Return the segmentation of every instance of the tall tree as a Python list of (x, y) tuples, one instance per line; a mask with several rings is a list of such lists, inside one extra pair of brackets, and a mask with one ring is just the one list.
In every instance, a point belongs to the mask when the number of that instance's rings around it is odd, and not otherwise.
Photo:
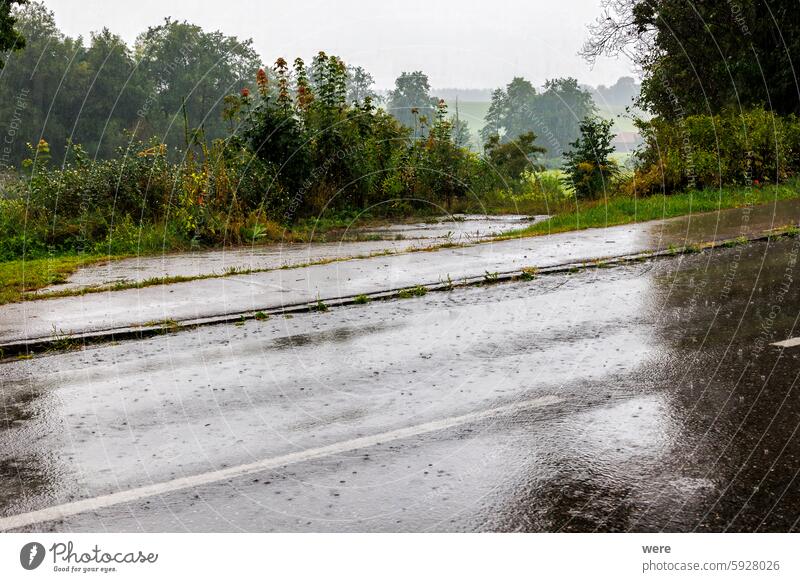
[(534, 128), (537, 92), (533, 85), (527, 80), (521, 77), (515, 77), (507, 86), (505, 92), (504, 124), (505, 132), (500, 141), (509, 142), (530, 131)]
[(136, 53), (140, 65), (152, 82), (156, 96), (156, 109), (159, 115), (150, 115), (153, 121), (170, 142), (179, 143), (183, 135), (183, 115), (185, 114), (191, 128), (203, 127), (206, 139), (224, 136), (226, 128), (222, 118), (224, 96), (242, 90), (260, 67), (260, 60), (249, 39), (243, 41), (218, 31), (208, 32), (196, 25), (167, 18), (162, 25), (150, 28), (137, 38)]
[(488, 143), (493, 136), (497, 136), (498, 141), (503, 130), (504, 120), (504, 112), (506, 105), (506, 92), (501, 88), (497, 88), (492, 92), (490, 105), (484, 118), (484, 125), (479, 132), (483, 143)]
[(377, 101), (379, 97), (374, 88), (374, 77), (361, 66), (347, 66), (347, 99), (348, 103), (364, 103), (365, 99), (369, 97), (373, 102)]
[(500, 143), (507, 143), (523, 135), (533, 132), (537, 135), (538, 145), (546, 147), (551, 154), (557, 156), (578, 136), (580, 120), (594, 113), (594, 104), (590, 94), (579, 86), (576, 79), (570, 78), (553, 79), (547, 81), (542, 92), (537, 92), (531, 83), (522, 77), (516, 77), (503, 89), (498, 89), (493, 92), (491, 104), (485, 118), (485, 124), (480, 133), (485, 143), (489, 143), (490, 138), (496, 136)]
[(83, 98), (78, 117), (74, 121), (73, 141), (82, 144), (92, 156), (111, 157), (117, 147), (124, 145), (126, 140), (124, 131), (147, 132), (147, 126), (142, 127), (143, 120), (141, 109), (150, 89), (150, 83), (141, 70), (137, 68), (130, 49), (119, 36), (112, 34), (107, 28), (91, 35), (90, 44), (82, 56), (81, 67), (84, 72), (80, 81), (80, 92)]
[(536, 90), (530, 82), (521, 77), (516, 77), (503, 89), (498, 89), (493, 92), (490, 106), (484, 120), (485, 124), (481, 132), (484, 143), (488, 143), (491, 136), (498, 136), (500, 143), (507, 143), (519, 136), (533, 130), (533, 114), (534, 104), (537, 94)]
[[(24, 48), (25, 42), (24, 38), (15, 28), (16, 18), (12, 11), (12, 6), (15, 4), (20, 5), (26, 3), (27, 0), (0, 0), (0, 54), (10, 50), (19, 50)], [(4, 61), (0, 57), (0, 70), (4, 65)]]
[(30, 154), (26, 144), (37, 144), (41, 138), (51, 143), (51, 157), (56, 162), (63, 158), (65, 145), (79, 113), (83, 96), (81, 89), (87, 71), (79, 66), (86, 51), (81, 39), (73, 39), (65, 36), (58, 30), (53, 13), (40, 2), (29, 2), (15, 8), (13, 14), (20, 32), (26, 39), (26, 49), (9, 55), (0, 74), (0, 125), (4, 135), (8, 136), (6, 156), (10, 165), (16, 165)]
[(421, 70), (412, 72), (404, 72), (395, 80), (395, 88), (389, 93), (388, 111), (405, 126), (414, 129), (416, 134), (421, 135), (425, 133), (424, 127), (433, 123), (437, 110), (438, 100), (431, 96), (428, 78)]
[(573, 78), (559, 78), (546, 81), (543, 92), (538, 95), (533, 106), (533, 128), (540, 136), (540, 144), (548, 148), (551, 155), (559, 156), (568, 148), (569, 144), (577, 139), (580, 134), (580, 125), (582, 120), (593, 115), (595, 111), (595, 106), (590, 93), (579, 86), (577, 80)]
[(800, 113), (800, 91), (794, 63), (800, 53), (800, 21), (797, 17), (796, 0), (707, 0), (703, 2), (687, 2), (683, 0), (603, 0), (604, 10), (582, 52), (590, 61), (601, 55), (627, 54), (643, 71), (641, 105), (663, 118), (672, 119), (688, 114), (717, 113), (724, 109), (764, 105), (781, 114)]

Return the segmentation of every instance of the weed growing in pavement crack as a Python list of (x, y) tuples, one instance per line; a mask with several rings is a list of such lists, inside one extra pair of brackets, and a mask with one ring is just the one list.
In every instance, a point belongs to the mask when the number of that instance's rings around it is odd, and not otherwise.
[(723, 247), (730, 248), (746, 244), (750, 241), (746, 236), (739, 236), (737, 238), (725, 241), (722, 245)]
[(65, 351), (75, 349), (77, 345), (72, 337), (71, 337), (62, 330), (57, 328), (55, 324), (52, 325), (52, 334), (53, 338), (51, 344), (54, 349), (58, 351)]
[(397, 293), (397, 297), (401, 299), (406, 299), (414, 297), (418, 297), (426, 295), (428, 291), (426, 287), (419, 285), (414, 287), (401, 290)]

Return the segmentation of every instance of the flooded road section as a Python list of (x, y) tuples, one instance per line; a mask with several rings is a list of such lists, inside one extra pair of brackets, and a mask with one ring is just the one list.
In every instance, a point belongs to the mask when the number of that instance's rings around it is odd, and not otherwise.
[(769, 344), (797, 335), (799, 239), (785, 239), (624, 266), (458, 290), (297, 316), (219, 326), (0, 365), (0, 529), (67, 531), (797, 531), (800, 523), (800, 392), (800, 347), (781, 349)]
[(481, 279), (487, 275), (575, 263), (587, 262), (710, 241), (724, 240), (761, 233), (775, 227), (800, 223), (800, 199), (751, 208), (730, 210), (675, 219), (484, 243), (463, 247), (445, 248), (432, 252), (415, 252), (287, 269), (110, 292), (19, 303), (0, 306), (0, 348), (42, 338), (54, 338), (122, 329), (162, 322), (188, 322), (303, 304), (398, 290), (419, 285), (434, 285), (471, 278)]
[(349, 229), (339, 232), (337, 242), (321, 242), (253, 245), (220, 250), (208, 250), (131, 258), (88, 266), (75, 271), (65, 282), (39, 290), (39, 294), (75, 289), (105, 287), (121, 283), (136, 283), (150, 279), (173, 277), (195, 277), (207, 275), (222, 275), (232, 270), (240, 271), (273, 269), (352, 257), (367, 256), (380, 253), (399, 253), (448, 243), (459, 244), (475, 243), (544, 220), (546, 216), (507, 215), (499, 216), (470, 215), (454, 215), (423, 222), (390, 225), (381, 227)]

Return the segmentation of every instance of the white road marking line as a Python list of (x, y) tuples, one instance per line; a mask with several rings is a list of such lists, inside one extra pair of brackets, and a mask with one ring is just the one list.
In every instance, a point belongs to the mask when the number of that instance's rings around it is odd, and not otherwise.
[(232, 467), (168, 481), (50, 507), (26, 513), (0, 518), (0, 532), (55, 520), (124, 503), (134, 502), (145, 498), (215, 483), (293, 464), (300, 463), (424, 434), (439, 431), (528, 409), (549, 406), (563, 401), (554, 395), (539, 398), (487, 410), (439, 420), (369, 436), (354, 439)]
[(793, 347), (800, 345), (800, 337), (795, 337), (797, 338), (792, 338), (785, 340), (777, 342), (770, 344), (773, 346), (782, 347), (786, 348)]

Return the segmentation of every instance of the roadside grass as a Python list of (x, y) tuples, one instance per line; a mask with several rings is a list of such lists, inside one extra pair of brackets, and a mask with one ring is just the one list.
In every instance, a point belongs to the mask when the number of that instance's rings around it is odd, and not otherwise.
[[(306, 267), (356, 259), (363, 259), (393, 254), (393, 251), (388, 250), (356, 255), (348, 257), (319, 259), (320, 260), (277, 267), (252, 269), (231, 267), (222, 273), (211, 273), (199, 275), (182, 275), (150, 278), (138, 281), (118, 282), (111, 285), (63, 289), (45, 293), (33, 294), (36, 290), (54, 284), (64, 282), (67, 276), (82, 266), (87, 266), (93, 263), (124, 258), (103, 256), (79, 260), (77, 266), (64, 268), (50, 282), (45, 278), (40, 277), (33, 281), (29, 281), (16, 293), (0, 294), (0, 305), (25, 299), (31, 300), (78, 296), (90, 294), (131, 289), (142, 289), (148, 287), (216, 278)], [(30, 269), (32, 264), (41, 259), (27, 261), (13, 261), (0, 264), (0, 288), (5, 289), (6, 281), (10, 285), (14, 278), (19, 277), (23, 269)], [(64, 261), (67, 265), (77, 257), (66, 256), (47, 260)], [(3, 270), (5, 265), (10, 265), (7, 275)]]
[[(668, 218), (698, 213), (800, 198), (800, 180), (793, 180), (784, 185), (749, 188), (744, 187), (697, 191), (650, 197), (613, 196), (605, 200), (579, 202), (577, 208), (574, 199), (560, 199), (548, 209), (555, 214), (550, 219), (498, 236), (496, 240), (534, 236)], [(40, 299), (145, 287), (239, 274), (243, 275), (273, 269), (230, 269), (227, 273), (195, 276), (175, 276), (120, 283), (108, 286), (61, 290), (46, 294), (30, 295), (34, 291), (63, 282), (78, 268), (100, 262), (120, 259), (130, 255), (88, 255), (64, 254), (57, 256), (0, 262), (0, 305), (28, 299)], [(391, 250), (340, 259), (328, 259), (278, 268), (295, 268), (340, 261), (392, 254)], [(342, 215), (334, 218), (318, 230), (330, 232), (348, 222), (352, 224), (354, 216)], [(431, 251), (463, 245), (446, 243), (418, 249), (422, 251)], [(310, 222), (301, 226), (295, 240), (302, 239), (309, 232)], [(405, 297), (417, 295), (405, 290), (399, 295)], [(487, 274), (486, 283), (492, 282), (491, 274)], [(498, 205), (508, 207), (509, 199)], [(557, 179), (556, 172), (551, 172), (551, 179)], [(515, 205), (514, 210), (519, 211), (520, 207)]]
[(401, 290), (397, 292), (396, 297), (400, 299), (407, 299), (415, 297), (420, 297), (425, 295), (428, 293), (428, 289), (421, 285)]
[(500, 235), (498, 240), (540, 235), (677, 217), (697, 213), (710, 212), (724, 209), (763, 204), (776, 201), (800, 198), (800, 182), (793, 181), (783, 185), (755, 188), (733, 187), (711, 190), (690, 191), (663, 196), (637, 197), (619, 195), (602, 200), (572, 203), (572, 209), (555, 215), (549, 219), (536, 223), (525, 228)]
[(26, 293), (52, 285), (65, 282), (68, 276), (80, 267), (108, 260), (112, 260), (121, 257), (74, 255), (62, 256), (24, 260), (19, 260), (0, 262), (0, 304), (21, 301)]

